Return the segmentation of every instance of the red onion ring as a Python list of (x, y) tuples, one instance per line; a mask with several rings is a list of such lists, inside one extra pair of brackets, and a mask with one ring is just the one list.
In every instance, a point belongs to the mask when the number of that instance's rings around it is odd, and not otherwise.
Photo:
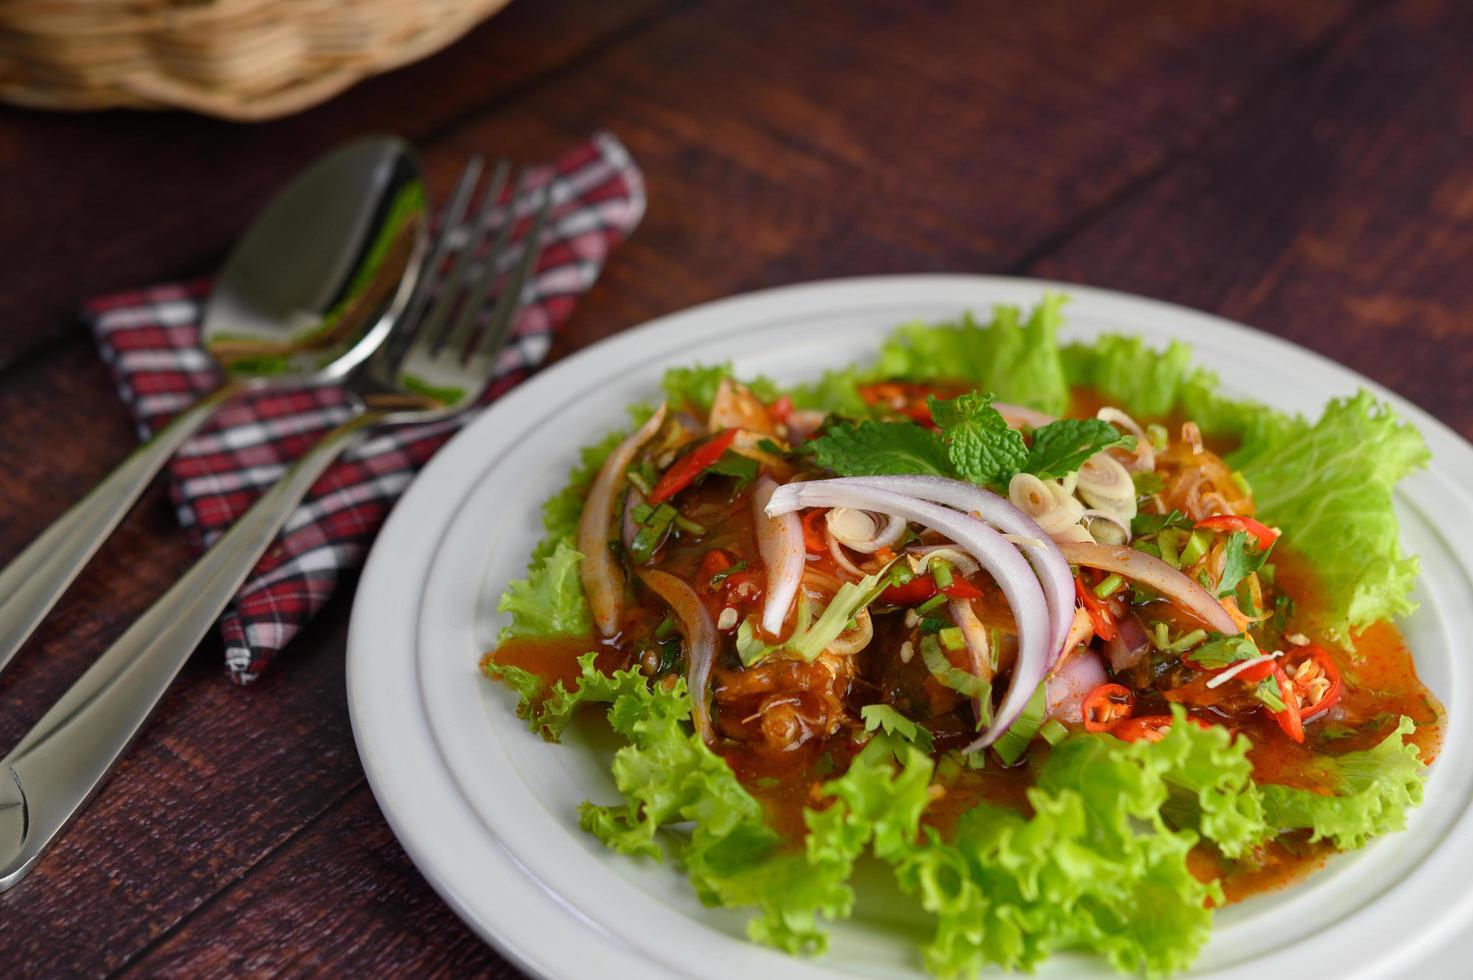
[(622, 612), (625, 577), (609, 550), (615, 492), (634, 456), (663, 424), (666, 410), (663, 402), (645, 423), (611, 451), (593, 482), (583, 508), (578, 528), (577, 547), (583, 557), (580, 567), (580, 578), (597, 629), (605, 638), (618, 632)]
[(1016, 546), (1032, 566), (1042, 587), (1049, 614), (1049, 641), (1051, 650), (1046, 666), (1051, 667), (1064, 650), (1064, 643), (1072, 623), (1076, 600), (1072, 573), (1059, 547), (1039, 525), (1006, 499), (969, 483), (931, 476), (880, 476), (847, 478), (831, 482), (884, 489), (978, 515), (982, 521), (1003, 533), (1017, 538)]
[(899, 516), (944, 534), (977, 559), (998, 584), (1012, 610), (1018, 629), (1019, 652), (1010, 683), (991, 726), (964, 751), (972, 752), (991, 744), (1018, 719), (1050, 666), (1049, 609), (1038, 579), (1017, 548), (985, 523), (966, 514), (889, 490), (845, 480), (829, 480), (787, 484), (774, 491), (766, 509), (767, 514), (784, 514), (811, 507), (851, 506)]
[(1066, 542), (1059, 545), (1064, 557), (1072, 564), (1104, 570), (1141, 583), (1156, 591), (1181, 608), (1191, 613), (1212, 630), (1225, 635), (1237, 635), (1242, 631), (1221, 604), (1208, 592), (1181, 572), (1159, 558), (1125, 546)]
[(779, 484), (765, 474), (758, 480), (753, 498), (759, 552), (768, 575), (761, 622), (763, 630), (774, 637), (780, 634), (801, 582), (805, 561), (805, 547), (800, 520), (794, 512), (770, 517), (766, 509)]
[(652, 569), (639, 572), (641, 580), (664, 601), (669, 605), (677, 620), (677, 627), (685, 640), (687, 664), (687, 684), (692, 702), (692, 718), (696, 731), (704, 741), (709, 742), (712, 734), (707, 695), (711, 670), (715, 658), (717, 631), (711, 616), (697, 594), (682, 580), (667, 573)]

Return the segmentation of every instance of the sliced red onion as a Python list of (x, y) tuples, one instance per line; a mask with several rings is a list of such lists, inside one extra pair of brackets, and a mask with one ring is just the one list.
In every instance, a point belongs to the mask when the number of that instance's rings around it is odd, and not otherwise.
[(977, 519), (942, 506), (889, 490), (848, 480), (829, 480), (787, 484), (774, 491), (766, 509), (767, 514), (788, 514), (804, 508), (850, 506), (892, 514), (923, 525), (950, 538), (975, 558), (998, 584), (1012, 610), (1018, 632), (1019, 652), (1010, 683), (991, 726), (965, 750), (974, 751), (992, 743), (1016, 721), (1042, 680), (1051, 662), (1050, 613), (1037, 577), (1016, 548), (991, 527)]
[(1140, 663), (1150, 648), (1150, 641), (1143, 625), (1134, 612), (1128, 612), (1116, 621), (1116, 637), (1105, 644), (1105, 652), (1112, 670), (1118, 673), (1131, 669)]
[(1060, 545), (1064, 557), (1072, 564), (1094, 568), (1117, 574), (1147, 586), (1195, 616), (1214, 631), (1227, 635), (1237, 635), (1242, 631), (1220, 603), (1197, 583), (1161, 559), (1125, 546), (1068, 542)]
[(609, 550), (615, 493), (626, 470), (639, 450), (663, 424), (666, 410), (663, 402), (646, 423), (614, 448), (597, 474), (585, 502), (578, 529), (577, 546), (583, 557), (580, 567), (580, 577), (596, 627), (603, 636), (612, 636), (617, 632), (622, 612), (625, 577)]
[(707, 693), (717, 645), (717, 631), (711, 616), (697, 594), (682, 580), (667, 573), (652, 569), (639, 572), (641, 580), (667, 604), (675, 615), (679, 629), (685, 641), (687, 664), (687, 684), (692, 702), (692, 718), (696, 730), (703, 740), (709, 742), (712, 735)]
[(759, 552), (767, 573), (767, 580), (761, 624), (764, 631), (773, 636), (779, 635), (800, 585), (805, 562), (805, 547), (800, 520), (794, 512), (769, 517), (768, 504), (779, 485), (764, 473), (756, 485), (753, 501)]
[(981, 520), (1008, 536), (1032, 566), (1042, 587), (1049, 613), (1049, 655), (1046, 666), (1051, 666), (1064, 649), (1064, 641), (1072, 622), (1076, 602), (1072, 572), (1058, 546), (1039, 525), (1004, 498), (969, 483), (929, 476), (880, 476), (849, 478), (833, 481), (883, 489), (929, 501), (979, 516)]
[(1038, 428), (1057, 420), (1054, 417), (1040, 411), (1024, 406), (998, 402), (994, 402), (993, 407), (1001, 414), (1008, 425), (1013, 428)]
[(1085, 650), (1068, 657), (1047, 679), (1045, 693), (1047, 716), (1074, 724), (1083, 724), (1082, 712), (1083, 701), (1087, 694), (1096, 687), (1107, 682), (1106, 672), (1099, 658), (1092, 652)]

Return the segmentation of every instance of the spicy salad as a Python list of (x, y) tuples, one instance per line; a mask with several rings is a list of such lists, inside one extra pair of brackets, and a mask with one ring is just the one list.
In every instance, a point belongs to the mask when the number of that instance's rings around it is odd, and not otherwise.
[(618, 852), (677, 860), (704, 904), (753, 908), (749, 936), (797, 955), (823, 951), (826, 922), (851, 914), (855, 862), (872, 853), (933, 922), (919, 957), (935, 975), (971, 975), (985, 965), (1030, 969), (1056, 949), (1095, 951), (1122, 972), (1166, 973), (1187, 968), (1209, 935), (1212, 909), (1312, 872), (1328, 855), (1402, 828), (1437, 748), (1442, 715), (1391, 620), (1410, 611), (1417, 561), (1399, 550), (1392, 486), (1426, 459), (1421, 437), (1367, 393), (1333, 402), (1313, 421), (1227, 397), (1181, 344), (1159, 352), (1128, 336), (1060, 347), (1061, 297), (1050, 297), (1029, 314), (1000, 307), (989, 322), (902, 326), (873, 359), (789, 390), (717, 365), (668, 371), (661, 399), (631, 408), (631, 426), (582, 451), (582, 464), (544, 510), (546, 536), (500, 603), (510, 620), (483, 670), (516, 690), (532, 729), (555, 741), (581, 705), (598, 705), (623, 743), (612, 764), (622, 801), (584, 804), (580, 825)]

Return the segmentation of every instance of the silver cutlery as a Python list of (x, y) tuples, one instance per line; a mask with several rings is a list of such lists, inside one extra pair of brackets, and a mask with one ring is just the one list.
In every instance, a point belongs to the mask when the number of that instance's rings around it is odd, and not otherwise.
[[(0, 892), (18, 883), (93, 794), (146, 721), (173, 680), (314, 482), (338, 456), (376, 428), (446, 419), (473, 406), (491, 381), (536, 257), (551, 198), (544, 190), (518, 252), (510, 243), (517, 192), (506, 207), (497, 204), (509, 167), (497, 165), (477, 211), (468, 210), (482, 167), (473, 160), (455, 192), (431, 256), (436, 265), (453, 257), (445, 282), (431, 294), (426, 274), (408, 309), (423, 316), (401, 320), (387, 344), (343, 380), (354, 413), (294, 464), (169, 591), (134, 623), (47, 712), (0, 763)], [(479, 312), (495, 281), (503, 281), (495, 305), (483, 324)]]
[(401, 139), (378, 137), (354, 142), (318, 160), (277, 195), (237, 244), (208, 300), (201, 330), (205, 347), (227, 373), (227, 380), (215, 391), (182, 412), (31, 543), (0, 572), (0, 669), (4, 668), (173, 453), (227, 400), (249, 390), (317, 385), (341, 379), (376, 350), (413, 293), (427, 237), (423, 184), (413, 151)]

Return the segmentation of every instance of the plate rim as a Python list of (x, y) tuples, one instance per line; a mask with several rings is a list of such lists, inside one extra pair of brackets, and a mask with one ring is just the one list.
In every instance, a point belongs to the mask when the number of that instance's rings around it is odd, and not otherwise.
[[(1312, 358), (1336, 381), (1363, 386), (1391, 402), (1420, 429), (1439, 464), (1454, 464), (1454, 471), (1473, 482), (1473, 449), (1445, 424), (1387, 388), (1320, 354), (1282, 338), (1206, 312), (1127, 293), (1047, 280), (996, 276), (946, 275), (857, 276), (784, 286), (718, 299), (656, 318), (593, 344), (543, 371), (514, 390), (469, 425), (435, 456), (393, 511), (369, 557), (355, 599), (348, 640), (347, 686), (352, 727), (371, 789), (396, 836), (426, 879), (470, 927), (524, 968), (542, 975), (561, 975), (565, 972), (503, 929), (493, 928), (444, 873), (444, 858), (429, 848), (404, 807), (403, 792), (393, 771), (381, 763), (375, 734), (367, 714), (372, 674), (371, 660), (378, 632), (369, 628), (374, 600), (389, 582), (403, 578), (404, 566), (387, 557), (411, 529), (410, 520), (457, 469), (474, 471), (459, 497), (468, 494), (478, 473), (476, 433), (510, 416), (541, 391), (575, 376), (613, 350), (655, 346), (684, 325), (721, 319), (744, 308), (777, 302), (822, 307), (830, 300), (855, 291), (924, 290), (1038, 294), (1047, 291), (1064, 292), (1097, 305), (1121, 307), (1123, 312), (1155, 309), (1155, 315), (1193, 320), (1251, 337), (1254, 343)], [(498, 869), (523, 880), (522, 894), (529, 909), (569, 911), (552, 896), (536, 892), (540, 883), (522, 874), (514, 854), (502, 852)], [(639, 966), (649, 975), (651, 965), (619, 938), (595, 929), (599, 955)], [(462, 804), (469, 806), (426, 724), (435, 762)], [(416, 690), (419, 712), (427, 712), (423, 690)], [(435, 557), (426, 555), (424, 582)]]

